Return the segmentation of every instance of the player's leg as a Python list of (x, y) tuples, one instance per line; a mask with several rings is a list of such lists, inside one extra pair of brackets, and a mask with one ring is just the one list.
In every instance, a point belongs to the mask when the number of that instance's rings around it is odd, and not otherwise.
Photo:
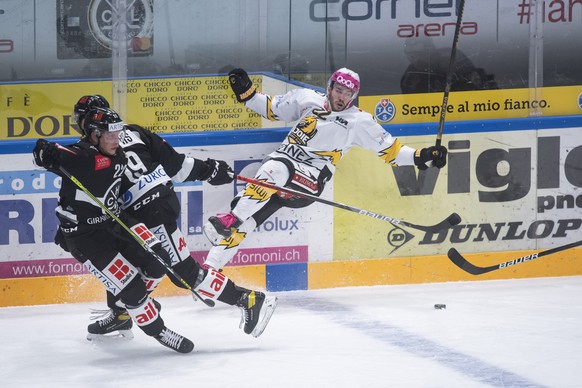
[[(141, 330), (148, 335), (154, 337), (158, 342), (179, 352), (186, 353), (192, 351), (194, 345), (190, 340), (172, 331), (166, 327), (158, 309), (150, 297), (145, 283), (137, 268), (128, 260), (117, 251), (120, 243), (110, 231), (99, 230), (77, 236), (71, 236), (66, 239), (74, 257), (78, 260), (94, 275), (103, 283), (107, 291), (111, 292), (114, 296), (119, 298), (127, 310), (128, 314)], [(136, 243), (132, 246), (128, 245), (126, 250), (137, 252), (143, 249)]]
[[(225, 240), (232, 236), (236, 240), (239, 236), (233, 236), (240, 226), (263, 208), (278, 191), (253, 184), (247, 184), (245, 189), (238, 193), (234, 201), (236, 205), (232, 207), (231, 212), (210, 217), (208, 221), (204, 226), (204, 233), (213, 245), (219, 245)], [(269, 160), (261, 165), (254, 178), (276, 185), (283, 186), (289, 182), (290, 172), (288, 166), (277, 160)]]
[[(277, 302), (277, 298), (270, 297), (259, 291), (249, 290), (238, 286), (224, 274), (208, 267), (204, 268), (189, 255), (190, 251), (181, 232), (175, 222), (150, 228), (159, 240), (165, 242), (164, 247), (168, 252), (171, 259), (173, 270), (188, 284), (203, 297), (241, 308), (242, 314), (241, 326), (247, 334), (252, 334), (257, 337), (262, 333), (275, 309)], [(172, 275), (168, 275), (175, 285), (182, 288), (188, 288)], [(250, 218), (245, 224), (250, 225), (249, 221), (254, 219)], [(269, 217), (265, 213), (262, 217)], [(272, 211), (277, 210), (273, 207)]]

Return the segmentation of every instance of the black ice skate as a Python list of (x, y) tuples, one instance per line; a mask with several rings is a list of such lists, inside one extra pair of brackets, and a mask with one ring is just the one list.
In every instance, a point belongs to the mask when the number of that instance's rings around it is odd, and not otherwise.
[(277, 305), (278, 299), (275, 297), (266, 297), (264, 293), (256, 291), (247, 291), (240, 298), (236, 305), (240, 308), (242, 313), (241, 320), (239, 327), (243, 328), (243, 329), (246, 334), (250, 334), (254, 337), (259, 337), (265, 329)]
[[(120, 339), (129, 340), (135, 338), (131, 330), (133, 323), (126, 309), (122, 307), (115, 307), (115, 309), (105, 310), (93, 310), (92, 313), (94, 317), (89, 318), (97, 321), (89, 325), (87, 339), (90, 341), (107, 341), (115, 339)], [(161, 304), (154, 299), (153, 301), (158, 311), (161, 311)]]
[(97, 321), (87, 326), (88, 331), (87, 340), (92, 341), (94, 340), (99, 341), (108, 340), (116, 338), (120, 338), (128, 340), (135, 338), (131, 330), (133, 323), (126, 309), (122, 308), (114, 308), (116, 309), (104, 310), (99, 310), (93, 311), (93, 314), (97, 314), (97, 316), (91, 318)]
[(193, 342), (181, 335), (165, 327), (160, 334), (154, 337), (155, 339), (163, 345), (176, 351), (180, 353), (188, 353), (192, 351), (194, 347)]
[(224, 239), (229, 237), (238, 226), (240, 226), (242, 223), (236, 216), (231, 213), (226, 214), (218, 214), (209, 218), (208, 222), (205, 224), (203, 229), (206, 236), (213, 245), (217, 245)]

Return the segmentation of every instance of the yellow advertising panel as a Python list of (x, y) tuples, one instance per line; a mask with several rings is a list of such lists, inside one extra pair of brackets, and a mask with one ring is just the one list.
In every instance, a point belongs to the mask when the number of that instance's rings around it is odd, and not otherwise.
[[(341, 162), (334, 177), (334, 197), (336, 201), (419, 225), (435, 225), (454, 212), (462, 216), (459, 225), (433, 233), (395, 225), (338, 209), (334, 211), (334, 260), (444, 255), (452, 246), (464, 253), (549, 249), (579, 240), (582, 227), (582, 173), (579, 167), (582, 162), (582, 131), (578, 128), (444, 134), (443, 143), (449, 149), (447, 165), (441, 169), (432, 168), (421, 172), (412, 166), (390, 167), (372, 153), (358, 148), (352, 149)], [(434, 136), (401, 137), (402, 142), (414, 148), (426, 147), (434, 143)]]
[[(446, 111), (446, 120), (451, 121), (499, 119), (545, 116), (576, 115), (582, 113), (582, 86), (572, 86), (568, 87), (550, 87), (534, 89), (515, 89), (457, 92), (450, 92)], [(374, 114), (379, 123), (384, 124), (427, 123), (439, 121), (443, 102), (443, 93), (429, 93), (425, 94), (407, 94), (359, 97), (359, 105), (361, 109)]]
[[(261, 117), (237, 102), (228, 84), (227, 77), (210, 76), (206, 77), (170, 78), (130, 80), (127, 83), (127, 117), (122, 118), (128, 123), (136, 123), (156, 132), (168, 133), (225, 130), (261, 127)], [(88, 81), (82, 82), (42, 83), (30, 84), (0, 84), (0, 100), (3, 107), (0, 111), (0, 140), (11, 140), (44, 137), (56, 137), (79, 136), (71, 117), (73, 107), (81, 96), (91, 94), (101, 94), (112, 104), (112, 81)], [(253, 82), (261, 89), (262, 75), (252, 75)]]
[[(153, 79), (128, 81), (127, 87), (128, 97), (128, 109), (129, 122), (135, 122), (155, 132), (165, 133), (228, 130), (261, 127), (261, 117), (237, 102), (229, 85), (227, 76), (221, 77), (200, 77), (169, 79)], [(260, 88), (262, 84), (262, 77), (256, 75), (252, 81)]]
[[(127, 81), (127, 116), (122, 118), (127, 122), (139, 124), (155, 132), (166, 133), (212, 131), (252, 128), (262, 128), (270, 125), (258, 115), (237, 102), (225, 76), (198, 76), (179, 78), (136, 79)], [(81, 96), (89, 94), (102, 94), (112, 103), (112, 81), (85, 81), (81, 82), (10, 84), (0, 85), (0, 140), (12, 140), (29, 138), (78, 136), (76, 125), (72, 122), (71, 113), (74, 105)], [(449, 121), (478, 120), (543, 116), (573, 115), (582, 113), (582, 86), (495, 90), (450, 93), (445, 117)], [(374, 114), (380, 124), (424, 123), (439, 122), (443, 93), (424, 94), (405, 94), (385, 96), (361, 96), (359, 100), (360, 108)], [(250, 75), (253, 82), (261, 89), (265, 80), (270, 78), (259, 75)]]

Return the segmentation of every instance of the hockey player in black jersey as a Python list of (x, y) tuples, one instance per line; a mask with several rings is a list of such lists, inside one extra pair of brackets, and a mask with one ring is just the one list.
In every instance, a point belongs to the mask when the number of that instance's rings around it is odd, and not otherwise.
[[(180, 213), (180, 204), (173, 187), (173, 182), (204, 180), (214, 186), (232, 182), (232, 170), (225, 162), (211, 159), (204, 161), (179, 153), (162, 138), (137, 124), (125, 125), (124, 131), (120, 138), (120, 145), (129, 160), (124, 174), (133, 185), (123, 194), (124, 202), (122, 206), (124, 213), (144, 223), (163, 244), (171, 258), (171, 265), (175, 272), (195, 288), (199, 285), (208, 285), (218, 278), (225, 283), (224, 291), (211, 298), (241, 308), (242, 314), (241, 324), (245, 333), (259, 336), (265, 328), (276, 306), (277, 299), (268, 297), (262, 292), (248, 290), (237, 286), (223, 274), (212, 270), (202, 268), (190, 255), (190, 251), (176, 222)], [(116, 305), (117, 297), (108, 291), (106, 300), (111, 312), (105, 318), (88, 326), (89, 337), (105, 334), (118, 330), (131, 328), (132, 322), (127, 317), (125, 309)], [(109, 103), (102, 95), (82, 96), (74, 107), (73, 117), (85, 137), (89, 135), (85, 114), (94, 107), (109, 107)], [(151, 279), (148, 283), (151, 292), (161, 279)], [(170, 279), (179, 287), (186, 287), (170, 275)]]
[[(56, 212), (60, 223), (55, 241), (64, 249), (69, 252), (103, 283), (107, 290), (118, 297), (127, 309), (129, 315), (147, 335), (152, 336), (165, 346), (182, 353), (191, 352), (194, 346), (190, 340), (166, 327), (157, 307), (149, 296), (144, 277), (158, 279), (165, 275), (165, 267), (138, 244), (111, 216), (61, 172), (60, 167), (82, 182), (86, 189), (114, 214), (133, 227), (138, 225), (125, 218), (120, 207), (120, 194), (127, 183), (125, 172), (127, 160), (119, 145), (119, 135), (124, 131), (124, 124), (118, 115), (111, 110), (99, 108), (87, 112), (86, 137), (67, 147), (39, 138), (33, 151), (36, 164), (63, 177)], [(162, 259), (169, 261), (169, 256), (159, 241), (151, 248)]]

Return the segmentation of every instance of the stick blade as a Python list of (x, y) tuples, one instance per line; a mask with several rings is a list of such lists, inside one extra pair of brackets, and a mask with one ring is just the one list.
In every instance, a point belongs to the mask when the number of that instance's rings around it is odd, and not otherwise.
[(486, 273), (494, 270), (499, 268), (498, 266), (486, 267), (479, 267), (472, 264), (465, 259), (455, 248), (451, 248), (447, 254), (448, 258), (457, 266), (461, 269), (473, 275), (478, 275)]
[(460, 223), (461, 217), (457, 213), (453, 213), (437, 224), (430, 226), (425, 226), (408, 224), (408, 226), (413, 226), (417, 229), (422, 230), (428, 232), (435, 233), (445, 229), (448, 229)]
[(459, 214), (455, 213), (453, 213), (445, 220), (449, 223), (450, 227), (457, 225), (461, 222), (461, 218)]

